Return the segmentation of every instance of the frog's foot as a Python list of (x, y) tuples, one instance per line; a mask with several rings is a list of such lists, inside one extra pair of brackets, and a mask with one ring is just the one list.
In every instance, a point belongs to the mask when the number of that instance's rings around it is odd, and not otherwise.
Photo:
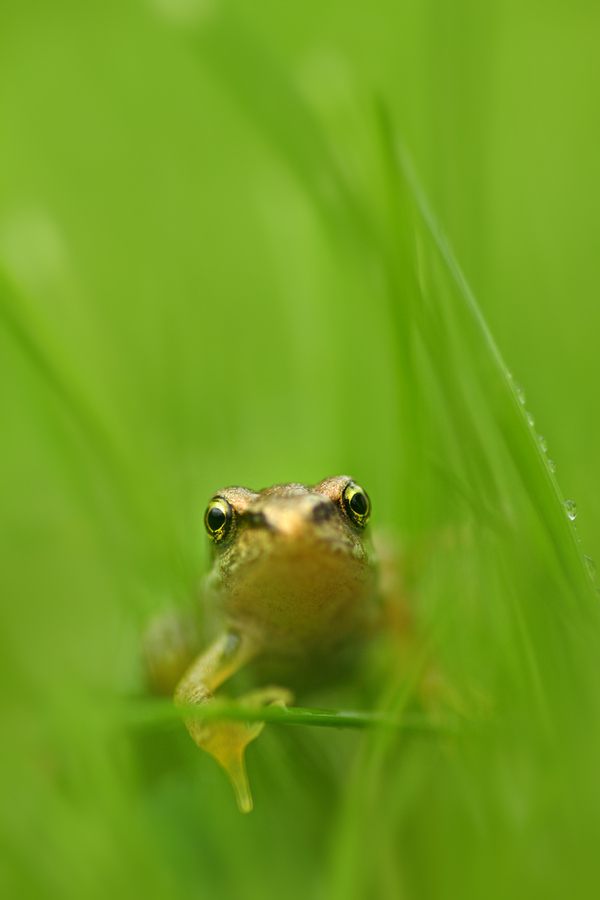
[[(240, 697), (238, 702), (242, 705), (247, 706), (253, 709), (275, 705), (283, 707), (290, 706), (294, 700), (294, 694), (289, 689), (274, 685), (254, 690), (245, 694)], [(263, 722), (253, 723), (261, 726), (261, 731), (265, 723)]]
[[(261, 722), (222, 721), (222, 722), (207, 723), (198, 728), (193, 735), (198, 746), (213, 755), (226, 772), (234, 789), (240, 812), (251, 812), (253, 805), (245, 764), (245, 749), (263, 730), (265, 723)], [(286, 706), (293, 702), (293, 694), (285, 688), (271, 686), (250, 692), (239, 698), (240, 703), (254, 709), (272, 705)]]

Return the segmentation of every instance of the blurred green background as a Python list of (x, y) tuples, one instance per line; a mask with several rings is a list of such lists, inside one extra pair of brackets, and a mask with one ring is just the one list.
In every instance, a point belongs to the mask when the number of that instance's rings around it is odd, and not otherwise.
[[(0, 8), (0, 264), (0, 435), (3, 735), (0, 759), (0, 889), (5, 897), (188, 897), (447, 898), (599, 896), (600, 622), (583, 555), (600, 555), (600, 485), (595, 391), (599, 382), (600, 188), (600, 8), (594, 2), (387, 0), (292, 4), (198, 0), (4, 1)], [(439, 703), (466, 723), (459, 738), (386, 736), (309, 728), (268, 728), (247, 754), (256, 811), (241, 817), (224, 776), (190, 741), (181, 724), (134, 727), (122, 713), (143, 693), (138, 638), (150, 616), (164, 608), (189, 604), (206, 561), (202, 518), (207, 498), (223, 484), (313, 483), (338, 471), (353, 474), (372, 496), (375, 522), (400, 534), (423, 651), (411, 671), (381, 676), (381, 703), (399, 713), (411, 703), (423, 658), (440, 671), (449, 697)], [(418, 194), (420, 189), (450, 242), (509, 370), (527, 395), (523, 405)], [(577, 534), (560, 505), (565, 496), (578, 503)], [(557, 483), (535, 434), (545, 435)]]

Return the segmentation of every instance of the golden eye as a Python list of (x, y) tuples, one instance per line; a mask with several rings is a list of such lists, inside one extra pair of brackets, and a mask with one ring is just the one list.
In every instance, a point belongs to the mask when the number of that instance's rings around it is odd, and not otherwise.
[(205, 526), (208, 533), (212, 540), (216, 542), (222, 541), (230, 532), (233, 521), (233, 510), (229, 502), (222, 498), (218, 497), (210, 501), (205, 514)]
[(350, 482), (344, 489), (342, 496), (342, 502), (345, 513), (353, 524), (358, 527), (365, 528), (369, 520), (371, 505), (368, 496), (364, 490), (353, 482)]

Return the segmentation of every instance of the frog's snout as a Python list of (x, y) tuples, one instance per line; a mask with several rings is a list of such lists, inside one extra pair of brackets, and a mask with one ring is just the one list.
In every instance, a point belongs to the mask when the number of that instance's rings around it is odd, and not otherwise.
[(334, 515), (335, 510), (332, 502), (324, 498), (309, 495), (301, 498), (296, 497), (291, 500), (276, 500), (260, 513), (250, 513), (246, 516), (250, 528), (264, 528), (281, 535), (296, 538), (313, 532), (315, 524), (327, 521)]

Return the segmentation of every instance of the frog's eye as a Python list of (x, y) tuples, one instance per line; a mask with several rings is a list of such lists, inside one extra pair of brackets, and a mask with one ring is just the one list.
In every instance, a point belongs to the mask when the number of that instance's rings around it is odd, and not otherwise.
[(365, 528), (369, 520), (371, 507), (369, 498), (365, 491), (354, 482), (350, 482), (344, 489), (342, 496), (342, 503), (344, 511), (350, 520), (355, 526)]
[(222, 541), (230, 532), (233, 521), (233, 511), (229, 502), (222, 498), (218, 497), (209, 502), (205, 515), (205, 526), (208, 533), (212, 540), (216, 542)]

